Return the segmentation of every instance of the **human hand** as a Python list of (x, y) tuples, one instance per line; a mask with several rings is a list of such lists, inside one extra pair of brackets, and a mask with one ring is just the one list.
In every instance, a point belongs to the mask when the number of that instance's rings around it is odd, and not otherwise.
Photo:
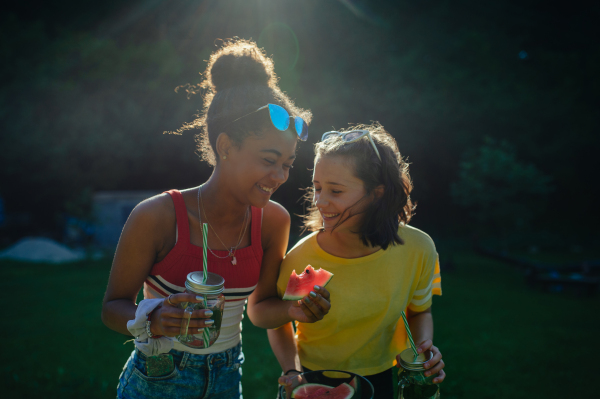
[[(437, 373), (437, 376), (433, 380), (433, 384), (439, 384), (445, 379), (446, 375), (443, 369), (445, 367), (445, 363), (442, 359), (442, 355), (438, 348), (434, 346), (432, 340), (428, 339), (420, 343), (417, 347), (417, 353), (425, 353), (430, 352), (433, 354), (432, 358), (425, 363), (423, 367), (427, 370), (423, 374), (428, 377)], [(399, 366), (400, 359), (400, 355), (397, 355), (396, 358)]]
[[(184, 310), (180, 306), (181, 303), (197, 303), (202, 302), (203, 298), (194, 294), (181, 293), (171, 295), (163, 300), (163, 304), (152, 313), (150, 327), (153, 335), (162, 335), (172, 337), (180, 335), (181, 324), (184, 316)], [(192, 312), (188, 329), (188, 334), (196, 334), (204, 328), (212, 325), (214, 321), (210, 319), (213, 313), (210, 309), (197, 309)]]
[(329, 311), (331, 307), (330, 300), (330, 293), (323, 287), (315, 285), (313, 290), (306, 296), (300, 300), (293, 302), (288, 309), (288, 315), (294, 320), (305, 323), (313, 323), (317, 321), (322, 320)]
[(279, 385), (283, 386), (285, 390), (286, 394), (286, 398), (291, 398), (291, 394), (294, 388), (306, 382), (299, 372), (295, 370), (289, 372), (289, 374), (280, 376), (278, 380)]

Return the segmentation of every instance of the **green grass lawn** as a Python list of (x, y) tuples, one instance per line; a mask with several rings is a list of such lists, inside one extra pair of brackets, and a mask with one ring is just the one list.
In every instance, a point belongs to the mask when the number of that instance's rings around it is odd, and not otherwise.
[[(523, 275), (506, 265), (465, 252), (454, 256), (456, 270), (451, 273), (442, 272), (444, 296), (435, 299), (433, 308), (436, 327), (436, 343), (443, 351), (448, 379), (442, 385), (443, 398), (570, 398), (595, 396), (595, 356), (599, 353), (597, 339), (600, 333), (600, 297), (581, 298), (568, 294), (553, 294), (534, 291), (525, 286)], [(3, 276), (0, 286), (4, 311), (2, 317), (5, 335), (2, 351), (1, 398), (43, 397), (48, 398), (114, 398), (119, 374), (133, 347), (133, 343), (125, 343), (129, 338), (109, 330), (100, 321), (101, 302), (111, 264), (105, 261), (66, 265), (42, 265), (2, 261), (0, 267)], [(243, 340), (246, 359), (243, 369), (244, 399), (274, 398), (279, 367), (269, 348), (264, 330), (256, 328), (245, 318), (243, 328)]]

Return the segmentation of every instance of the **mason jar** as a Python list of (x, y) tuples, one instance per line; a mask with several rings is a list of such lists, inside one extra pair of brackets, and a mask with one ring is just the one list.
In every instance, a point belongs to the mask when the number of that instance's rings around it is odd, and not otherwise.
[(436, 399), (440, 398), (439, 387), (432, 381), (438, 374), (433, 374), (425, 377), (424, 373), (426, 370), (423, 365), (433, 358), (433, 353), (428, 350), (427, 354), (421, 353), (415, 357), (412, 349), (409, 348), (400, 353), (400, 362), (401, 370), (398, 377), (398, 385), (400, 393), (399, 399)]
[[(186, 346), (193, 348), (207, 348), (214, 344), (219, 336), (224, 308), (225, 298), (223, 294), (225, 281), (223, 277), (217, 274), (208, 272), (206, 281), (203, 282), (203, 272), (193, 272), (188, 274), (185, 284), (186, 292), (202, 297), (202, 301), (197, 303), (181, 302), (180, 307), (185, 310), (184, 316), (181, 327), (180, 334), (176, 337), (179, 342)], [(188, 329), (191, 315), (193, 311), (199, 309), (210, 309), (213, 313), (211, 319), (215, 321), (211, 326), (205, 327), (198, 332), (193, 334), (188, 334)]]

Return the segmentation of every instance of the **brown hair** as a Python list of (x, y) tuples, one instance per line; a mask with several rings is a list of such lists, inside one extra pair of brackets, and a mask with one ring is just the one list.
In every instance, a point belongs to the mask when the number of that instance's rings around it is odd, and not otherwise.
[(199, 130), (196, 140), (198, 144), (197, 149), (203, 159), (214, 167), (218, 161), (215, 156), (216, 140), (219, 134), (225, 132), (236, 144), (241, 144), (246, 137), (251, 134), (259, 135), (272, 126), (269, 120), (267, 111), (256, 112), (233, 123), (238, 118), (250, 113), (269, 103), (281, 106), (292, 116), (301, 116), (308, 124), (312, 117), (311, 112), (297, 107), (289, 97), (279, 89), (272, 59), (252, 41), (236, 38), (224, 40), (223, 46), (211, 55), (204, 76), (204, 80), (200, 85), (194, 86), (187, 85), (187, 92), (196, 94), (196, 88), (204, 94), (203, 107), (198, 118), (191, 122), (185, 124), (175, 133), (181, 133), (185, 130)]
[[(366, 194), (363, 198), (342, 213), (340, 220), (333, 229), (357, 213), (352, 214), (352, 209), (362, 202), (370, 198), (376, 188), (380, 186), (384, 186), (384, 192), (380, 197), (376, 197), (363, 211), (362, 222), (357, 232), (366, 246), (379, 246), (385, 249), (390, 245), (404, 244), (398, 233), (399, 223), (407, 224), (413, 215), (415, 207), (411, 201), (410, 196), (412, 185), (408, 169), (408, 164), (399, 152), (395, 139), (377, 122), (370, 125), (358, 125), (343, 131), (360, 130), (368, 130), (381, 156), (380, 162), (367, 136), (353, 143), (345, 143), (340, 136), (331, 136), (325, 141), (321, 141), (315, 144), (315, 157), (336, 156), (342, 156), (347, 158), (349, 164), (353, 169), (353, 174), (363, 182)], [(322, 230), (323, 221), (320, 212), (312, 201), (314, 194), (314, 188), (309, 188), (305, 198), (310, 204), (308, 212), (304, 217), (304, 227), (310, 231), (317, 231)]]

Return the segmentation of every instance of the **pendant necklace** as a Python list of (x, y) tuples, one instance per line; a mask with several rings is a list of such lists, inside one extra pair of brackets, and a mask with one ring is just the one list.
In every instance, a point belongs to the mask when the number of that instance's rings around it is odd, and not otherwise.
[[(211, 253), (217, 258), (224, 259), (228, 257), (232, 257), (231, 261), (232, 265), (237, 265), (237, 260), (235, 256), (235, 253), (242, 241), (248, 226), (249, 222), (249, 208), (247, 208), (242, 225), (242, 229), (241, 229), (237, 244), (235, 246), (228, 249), (228, 253), (225, 257), (216, 255), (210, 248), (208, 248)], [(198, 191), (198, 218), (200, 225), (201, 233), (203, 233), (203, 227), (200, 210), (200, 206), (202, 209), (202, 213), (204, 213), (204, 217), (210, 227), (215, 235), (224, 247), (227, 248), (227, 247), (223, 242), (218, 235), (215, 230), (209, 222), (205, 211), (203, 206), (203, 202), (202, 198), (201, 189), (204, 185), (200, 185)]]

